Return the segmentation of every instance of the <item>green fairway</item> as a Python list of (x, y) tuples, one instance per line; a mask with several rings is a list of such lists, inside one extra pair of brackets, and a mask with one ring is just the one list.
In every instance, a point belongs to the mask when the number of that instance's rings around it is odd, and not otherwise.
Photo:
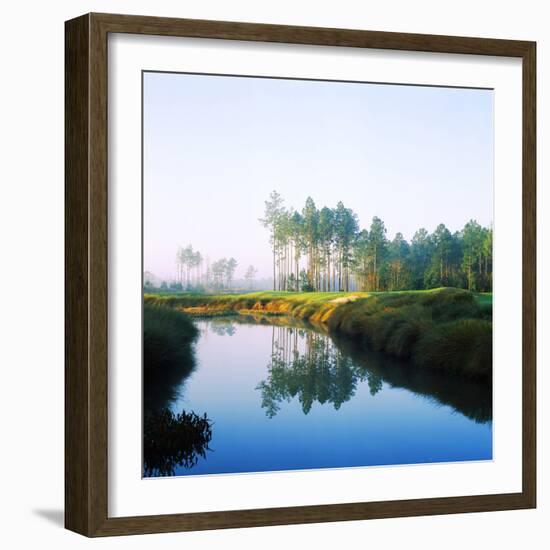
[(493, 298), (493, 294), (491, 293), (474, 293), (474, 295), (479, 304), (483, 306), (492, 307)]

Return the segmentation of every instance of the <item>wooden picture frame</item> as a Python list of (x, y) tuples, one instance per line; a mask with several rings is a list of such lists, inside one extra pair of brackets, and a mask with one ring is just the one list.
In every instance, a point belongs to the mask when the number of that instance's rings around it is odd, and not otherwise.
[[(66, 270), (65, 432), (65, 528), (88, 536), (103, 536), (367, 519), (532, 508), (536, 506), (536, 110), (536, 46), (535, 42), (351, 30), (104, 14), (88, 14), (66, 22), (65, 33), (66, 122), (65, 199)], [(523, 410), (522, 473), (522, 491), (517, 493), (292, 507), (131, 517), (108, 517), (108, 425), (107, 389), (108, 371), (107, 334), (108, 319), (107, 106), (107, 37), (109, 33), (122, 33), (251, 41), (513, 57), (521, 59), (523, 75), (523, 164), (522, 168), (523, 220), (523, 323), (522, 406)]]

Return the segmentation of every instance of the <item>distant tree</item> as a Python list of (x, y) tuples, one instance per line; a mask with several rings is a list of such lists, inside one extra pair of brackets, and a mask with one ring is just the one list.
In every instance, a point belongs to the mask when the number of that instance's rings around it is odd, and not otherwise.
[(227, 259), (223, 258), (212, 263), (211, 268), (212, 275), (213, 279), (213, 285), (215, 289), (223, 289), (226, 275), (227, 267)]
[(143, 280), (144, 290), (147, 291), (153, 291), (157, 283), (157, 279), (154, 275), (154, 274), (148, 271), (145, 271), (143, 275)]
[(195, 264), (195, 254), (191, 245), (188, 245), (184, 248), (179, 247), (176, 257), (176, 262), (178, 266), (178, 280), (187, 288), (189, 288), (191, 284), (191, 271)]
[(236, 260), (233, 257), (226, 261), (225, 267), (225, 271), (227, 283), (228, 287), (231, 288), (232, 287), (232, 283), (234, 276), (235, 271), (238, 264)]
[(201, 284), (202, 268), (203, 259), (201, 253), (197, 250), (192, 257), (192, 263), (195, 270), (195, 285), (197, 286)]
[(247, 281), (247, 285), (249, 289), (253, 289), (253, 282), (256, 275), (257, 274), (257, 270), (253, 265), (249, 265), (244, 275), (244, 279)]
[(154, 290), (154, 286), (153, 285), (149, 280), (145, 280), (144, 283), (143, 288), (145, 292), (150, 292)]
[(183, 275), (185, 258), (184, 257), (183, 249), (180, 245), (177, 250), (176, 255), (176, 280), (181, 283), (183, 282)]

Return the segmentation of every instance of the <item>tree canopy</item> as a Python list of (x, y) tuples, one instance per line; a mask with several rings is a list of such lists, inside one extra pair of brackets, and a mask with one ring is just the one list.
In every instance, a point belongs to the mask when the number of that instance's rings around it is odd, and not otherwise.
[(418, 229), (409, 243), (399, 231), (389, 240), (384, 221), (375, 215), (368, 228), (361, 228), (356, 213), (339, 201), (334, 209), (326, 206), (318, 208), (312, 197), (308, 197), (301, 211), (286, 207), (280, 194), (273, 190), (265, 204), (265, 215), (260, 221), (269, 231), (273, 262), (273, 289), (292, 291), (386, 291), (412, 289), (425, 289), (450, 286), (477, 291), (492, 291), (492, 227), (483, 227), (474, 220), (470, 220), (462, 230), (453, 233), (441, 222), (431, 234), (424, 228)]

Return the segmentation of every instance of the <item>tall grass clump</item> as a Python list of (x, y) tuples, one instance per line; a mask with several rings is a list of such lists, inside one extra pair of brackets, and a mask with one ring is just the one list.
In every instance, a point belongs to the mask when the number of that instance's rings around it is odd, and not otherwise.
[(375, 351), (380, 351), (401, 359), (411, 359), (416, 365), (445, 372), (453, 372), (470, 378), (490, 379), (492, 375), (492, 309), (490, 304), (479, 302), (470, 291), (447, 288), (419, 293), (382, 293), (348, 304), (335, 313), (328, 321), (329, 329), (358, 338)]
[(173, 393), (174, 389), (193, 369), (194, 363), (192, 344), (198, 335), (198, 330), (190, 319), (184, 314), (171, 308), (145, 303), (143, 311), (143, 369), (146, 407), (163, 406), (174, 397)]
[(440, 325), (434, 325), (430, 331), (426, 331), (419, 340), (416, 350), (415, 358), (417, 363), (424, 366), (474, 377), (491, 378), (492, 362), (492, 323), (486, 320), (478, 319), (462, 319)]
[(389, 336), (386, 346), (387, 352), (392, 355), (401, 359), (410, 359), (414, 352), (416, 345), (423, 335), (431, 329), (432, 324), (420, 317), (410, 317), (399, 324), (393, 332)]

